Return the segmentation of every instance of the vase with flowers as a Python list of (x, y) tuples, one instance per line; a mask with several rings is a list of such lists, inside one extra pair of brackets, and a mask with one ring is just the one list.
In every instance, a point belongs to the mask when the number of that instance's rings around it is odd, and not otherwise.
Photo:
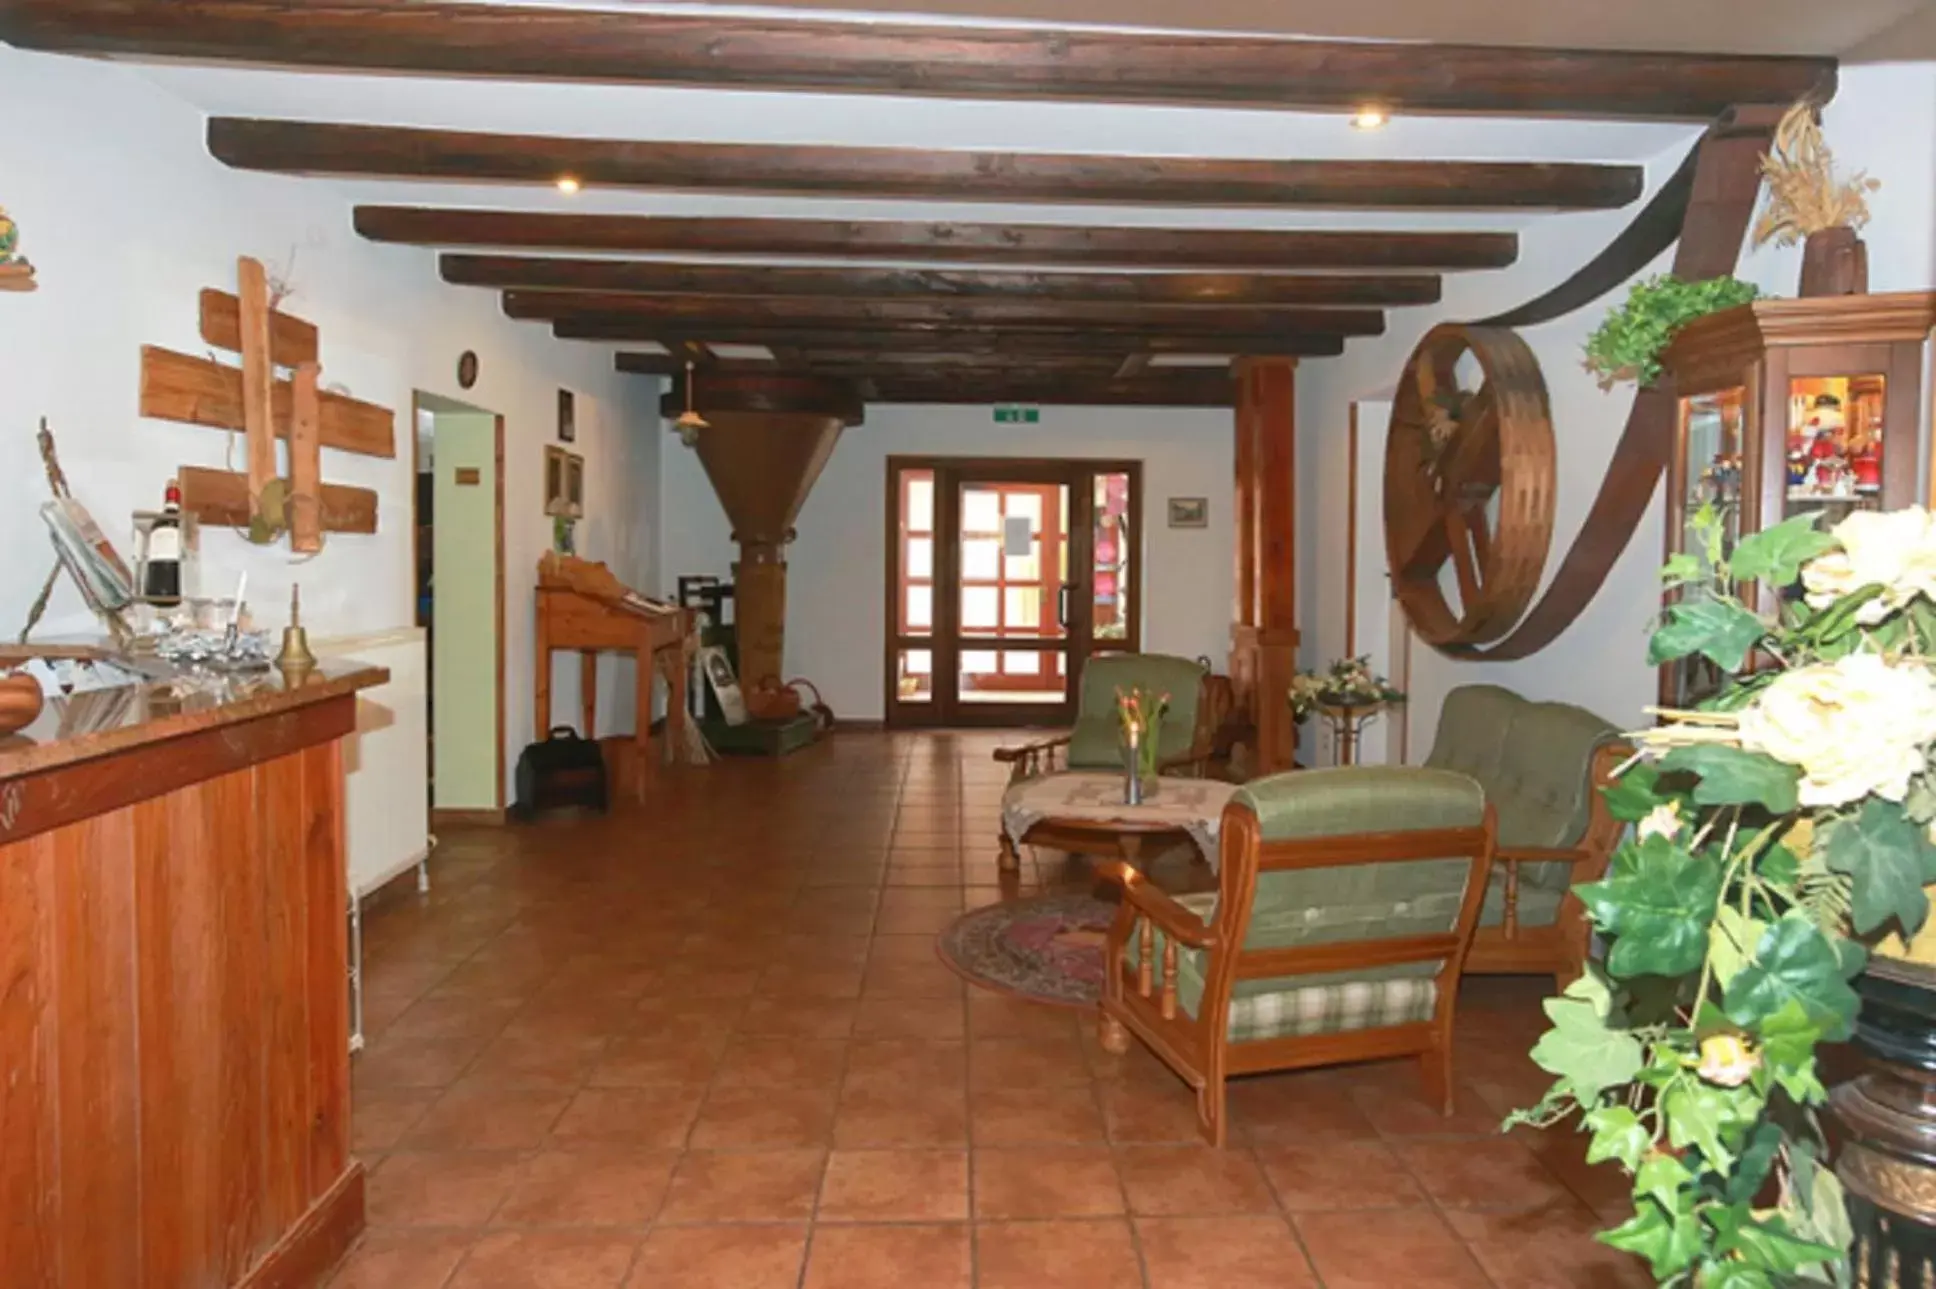
[(1168, 710), (1171, 696), (1167, 693), (1154, 694), (1143, 685), (1116, 689), (1116, 704), (1119, 721), (1119, 738), (1125, 769), (1125, 804), (1138, 805), (1157, 792), (1159, 777), (1159, 755), (1162, 722)]
[[(1552, 1024), (1531, 1055), (1556, 1080), (1542, 1101), (1513, 1120), (1589, 1134), (1588, 1160), (1615, 1161), (1632, 1177), (1633, 1217), (1599, 1238), (1645, 1259), (1658, 1283), (1708, 1289), (1924, 1282), (1936, 1236), (1922, 1199), (1936, 1193), (1936, 1099), (1918, 1092), (1936, 1082), (1936, 969), (1936, 928), (1928, 917), (1936, 856), (1936, 516), (1918, 509), (1856, 512), (1825, 533), (1805, 514), (1729, 546), (1718, 513), (1696, 516), (1697, 549), (1670, 564), (1666, 577), (1685, 591), (1652, 634), (1650, 662), (1703, 656), (1729, 678), (1720, 692), (1694, 710), (1659, 710), (1660, 725), (1632, 736), (1641, 751), (1606, 794), (1613, 813), (1634, 825), (1603, 880), (1574, 888), (1608, 952), (1545, 1008)], [(1820, 1047), (1855, 1037), (1873, 1062), (1870, 1073), (1831, 1092), (1817, 1062)], [(1830, 1105), (1842, 1131), (1834, 1167), (1829, 1166), (1821, 1109)]]
[(1286, 698), (1294, 721), (1300, 724), (1314, 713), (1321, 715), (1333, 728), (1339, 765), (1352, 764), (1362, 728), (1388, 707), (1405, 701), (1405, 694), (1371, 669), (1368, 655), (1336, 660), (1326, 668), (1300, 672), (1293, 676)]

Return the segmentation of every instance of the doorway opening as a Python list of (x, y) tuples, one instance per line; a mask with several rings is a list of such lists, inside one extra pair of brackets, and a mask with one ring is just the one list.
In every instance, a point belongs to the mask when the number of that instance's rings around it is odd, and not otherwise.
[(886, 677), (885, 709), (889, 726), (1063, 726), (1073, 723), (1083, 666), (1096, 652), (1140, 650), (1142, 497), (1140, 462), (1061, 459), (893, 457), (887, 462)]
[(417, 622), (427, 633), (427, 718), (430, 809), (433, 825), (467, 822), (503, 823), (505, 808), (503, 417), (435, 394), (416, 394), (414, 521)]

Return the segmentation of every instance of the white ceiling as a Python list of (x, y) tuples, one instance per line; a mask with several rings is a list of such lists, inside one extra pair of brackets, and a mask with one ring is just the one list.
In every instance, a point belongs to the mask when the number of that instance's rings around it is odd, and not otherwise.
[[(1343, 114), (757, 92), (600, 85), (491, 82), (154, 65), (143, 74), (209, 114), (602, 138), (1281, 159), (1357, 158), (1594, 161), (1676, 164), (1700, 130), (1687, 124), (1401, 116), (1382, 132), (1356, 132)], [(1546, 216), (1532, 211), (1392, 211), (1026, 204), (916, 199), (831, 198), (590, 188), (570, 198), (545, 185), (475, 185), (417, 181), (330, 179), (331, 184), (356, 202), (447, 205), (602, 213), (936, 220), (1267, 229), (1515, 229)]]

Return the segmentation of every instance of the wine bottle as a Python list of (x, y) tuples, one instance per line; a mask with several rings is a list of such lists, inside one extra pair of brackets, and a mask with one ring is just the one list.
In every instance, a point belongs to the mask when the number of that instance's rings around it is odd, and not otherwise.
[(158, 607), (175, 607), (182, 600), (182, 533), (180, 515), (181, 497), (178, 481), (171, 479), (167, 486), (162, 515), (156, 519), (149, 533), (143, 590), (144, 598)]

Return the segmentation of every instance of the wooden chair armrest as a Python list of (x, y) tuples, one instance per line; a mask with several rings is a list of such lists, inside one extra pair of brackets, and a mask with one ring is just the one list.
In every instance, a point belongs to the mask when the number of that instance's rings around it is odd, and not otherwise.
[(1097, 869), (1099, 874), (1115, 882), (1122, 890), (1123, 899), (1175, 942), (1192, 948), (1207, 949), (1215, 945), (1214, 931), (1198, 915), (1149, 882), (1141, 872), (1126, 863), (1118, 861)]
[(1071, 735), (1066, 734), (1057, 737), (1035, 741), (1027, 744), (996, 749), (993, 754), (993, 758), (997, 763), (1011, 764), (1067, 744), (1071, 741)]

